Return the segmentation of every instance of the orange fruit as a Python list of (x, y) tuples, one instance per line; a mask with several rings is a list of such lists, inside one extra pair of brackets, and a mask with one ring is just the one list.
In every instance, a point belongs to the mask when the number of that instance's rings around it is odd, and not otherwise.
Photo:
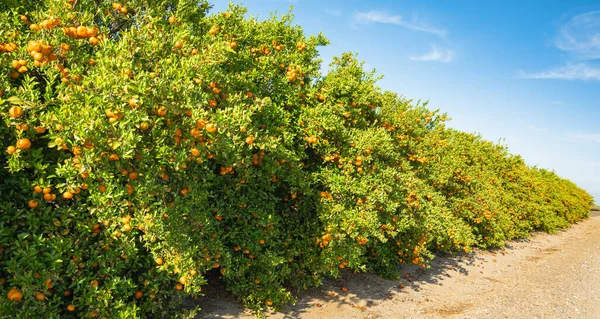
[(255, 138), (252, 136), (248, 136), (245, 140), (246, 144), (250, 145), (253, 144)]
[(163, 259), (159, 257), (155, 258), (155, 260), (156, 264), (161, 265), (163, 264)]
[(77, 26), (76, 32), (77, 36), (81, 37), (82, 38), (86, 38), (88, 35), (87, 28), (83, 26), (79, 26), (78, 28)]
[(32, 208), (36, 208), (39, 204), (36, 200), (30, 200), (28, 203), (28, 207)]
[(135, 292), (135, 295), (134, 295), (136, 299), (139, 299), (143, 297), (143, 293), (142, 292), (138, 290), (139, 291)]
[(62, 195), (64, 199), (72, 199), (73, 197), (73, 193), (69, 192), (71, 191), (67, 191), (62, 194)]
[(26, 138), (18, 140), (16, 145), (18, 149), (27, 149), (31, 147), (31, 143), (29, 139)]
[(112, 153), (109, 157), (109, 161), (115, 161), (119, 160), (119, 156), (118, 155), (113, 153), (113, 155)]
[(39, 126), (35, 127), (35, 129), (36, 133), (40, 134), (45, 133), (46, 129), (45, 128), (41, 126)]
[(179, 283), (178, 282), (175, 286), (176, 290), (181, 290), (183, 289), (183, 285)]
[(10, 155), (14, 154), (16, 152), (16, 148), (13, 146), (8, 146), (6, 150), (6, 152)]
[(92, 287), (97, 287), (99, 283), (97, 280), (93, 280), (93, 282), (92, 280), (90, 284), (91, 286)]
[(217, 131), (217, 127), (214, 124), (210, 123), (208, 124), (206, 124), (206, 131), (209, 133), (215, 133)]
[(14, 287), (10, 289), (7, 295), (7, 296), (10, 301), (17, 302), (18, 302), (23, 299), (21, 298), (23, 297), (20, 291)]
[(34, 188), (34, 192), (37, 193), (42, 193), (43, 190), (42, 189), (40, 186), (35, 186)]
[(41, 301), (45, 300), (45, 295), (43, 293), (39, 292), (35, 295), (35, 299), (39, 301)]
[(70, 303), (67, 307), (67, 310), (71, 312), (75, 310), (75, 306), (71, 304)]
[(17, 106), (14, 106), (9, 109), (9, 115), (14, 118), (18, 118), (22, 116), (23, 112), (23, 110), (21, 107)]

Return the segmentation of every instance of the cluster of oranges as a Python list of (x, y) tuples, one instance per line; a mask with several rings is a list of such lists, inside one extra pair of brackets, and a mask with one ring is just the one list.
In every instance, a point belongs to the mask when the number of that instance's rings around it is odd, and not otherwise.
[[(305, 73), (301, 72), (300, 71), (300, 67), (298, 64), (296, 67), (290, 66), (288, 66), (286, 74), (287, 77), (289, 82), (293, 82), (296, 81), (298, 73), (301, 77), (305, 76)], [(300, 83), (300, 84), (304, 84), (304, 82), (301, 78)]]
[(39, 67), (51, 61), (55, 61), (59, 58), (53, 51), (53, 46), (47, 43), (43, 40), (38, 41), (32, 41), (28, 43), (27, 50), (32, 57), (34, 61), (34, 66)]
[(115, 9), (117, 13), (122, 14), (127, 14), (128, 12), (127, 8), (126, 8), (119, 3), (112, 3), (113, 10), (114, 9)]
[[(51, 17), (51, 18), (41, 21), (40, 24), (30, 24), (29, 29), (32, 31), (39, 31), (43, 29), (47, 29), (49, 30), (57, 26), (61, 23), (60, 19), (55, 17)], [(24, 23), (28, 24), (29, 22), (26, 16), (21, 16), (20, 18)]]
[(27, 61), (23, 60), (13, 60), (11, 66), (16, 70), (11, 72), (10, 73), (10, 78), (15, 79), (19, 77), (19, 74), (24, 73), (28, 71), (27, 65)]
[(297, 47), (298, 51), (304, 51), (302, 50), (306, 49), (306, 44), (302, 42), (298, 42), (300, 43), (297, 43)]
[(281, 43), (279, 45), (274, 39), (272, 42), (272, 46), (273, 46), (275, 50), (279, 51), (283, 49), (285, 45)]
[(76, 27), (64, 27), (63, 30), (64, 34), (72, 38), (77, 39), (88, 39), (89, 43), (94, 46), (98, 45), (99, 43), (104, 37), (100, 32), (98, 28), (94, 27), (90, 27), (80, 26)]
[(0, 43), (0, 53), (3, 52), (11, 53), (12, 52), (18, 49), (17, 45), (14, 43), (8, 42), (10, 43)]
[(112, 110), (106, 110), (105, 113), (108, 118), (110, 123), (113, 123), (117, 121), (123, 117), (123, 114), (120, 112), (116, 112)]
[(318, 138), (314, 136), (307, 136), (309, 137), (305, 137), (305, 139), (309, 144), (316, 145), (318, 141)]

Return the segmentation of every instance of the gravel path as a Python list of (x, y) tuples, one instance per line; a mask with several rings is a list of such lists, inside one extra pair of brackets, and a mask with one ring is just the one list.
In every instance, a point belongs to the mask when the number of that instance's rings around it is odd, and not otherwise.
[[(494, 251), (478, 251), (466, 255), (435, 258), (430, 269), (423, 270), (413, 267), (404, 267), (405, 278), (400, 281), (387, 281), (372, 275), (346, 273), (342, 279), (327, 281), (323, 286), (300, 295), (297, 305), (287, 307), (283, 312), (266, 314), (268, 318), (338, 319), (370, 318), (528, 318), (581, 318), (600, 319), (600, 212), (592, 212), (591, 218), (555, 235), (536, 234), (529, 240), (511, 242), (505, 249)], [(221, 291), (207, 291), (208, 298), (203, 298), (200, 305), (203, 309), (197, 318), (255, 318), (241, 308), (234, 298)], [(342, 292), (342, 287), (348, 287), (348, 292)]]

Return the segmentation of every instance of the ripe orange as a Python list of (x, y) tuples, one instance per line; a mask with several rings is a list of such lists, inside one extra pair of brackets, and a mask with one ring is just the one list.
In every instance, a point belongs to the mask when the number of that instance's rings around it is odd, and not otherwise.
[(73, 197), (73, 193), (69, 192), (71, 191), (67, 191), (62, 194), (62, 195), (64, 199), (72, 199)]
[(39, 301), (41, 301), (45, 300), (45, 295), (43, 293), (39, 292), (35, 295), (35, 299)]
[(79, 26), (78, 28), (77, 26), (76, 33), (78, 37), (84, 38), (88, 37), (88, 35), (87, 28), (83, 26)]
[(16, 145), (18, 149), (27, 149), (31, 147), (31, 143), (29, 139), (25, 138), (24, 139), (20, 139), (18, 140)]
[(253, 144), (255, 138), (252, 136), (248, 136), (245, 140), (246, 144), (250, 145)]
[(67, 307), (67, 309), (70, 313), (71, 312), (75, 310), (75, 306), (71, 304), (70, 303)]
[(23, 112), (23, 110), (21, 107), (17, 106), (12, 106), (9, 110), (9, 115), (14, 118), (18, 118), (22, 116)]
[(181, 290), (183, 289), (183, 285), (179, 283), (178, 282), (175, 286), (176, 290)]
[(143, 293), (142, 292), (138, 290), (139, 291), (135, 292), (135, 295), (134, 295), (136, 299), (139, 299), (143, 297)]
[(159, 257), (155, 258), (155, 260), (156, 264), (161, 265), (163, 264), (163, 259)]
[(14, 154), (16, 152), (16, 148), (13, 146), (8, 146), (6, 150), (6, 152), (10, 155)]
[(92, 280), (90, 284), (91, 286), (92, 287), (97, 287), (99, 283), (97, 280), (93, 280), (93, 282)]
[(21, 298), (23, 297), (20, 291), (14, 287), (10, 289), (7, 295), (7, 296), (10, 301), (17, 302), (18, 302), (23, 299)]
[(30, 200), (28, 203), (28, 207), (32, 208), (36, 208), (39, 204), (36, 200)]
[(43, 191), (41, 187), (39, 186), (35, 186), (34, 188), (34, 192), (37, 193), (41, 193)]
[(214, 124), (210, 123), (208, 124), (206, 124), (206, 131), (209, 133), (215, 133), (217, 131), (217, 127)]

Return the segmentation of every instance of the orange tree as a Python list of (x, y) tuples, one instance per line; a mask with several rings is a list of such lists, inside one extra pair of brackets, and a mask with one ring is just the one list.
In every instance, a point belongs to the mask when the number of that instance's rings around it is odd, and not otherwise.
[(553, 231), (587, 216), (592, 200), (584, 190), (548, 171), (529, 167), (503, 147), (445, 127), (446, 115), (377, 88), (375, 74), (366, 72), (352, 53), (335, 58), (328, 73), (321, 77), (317, 47), (328, 42), (322, 35), (307, 37), (288, 14), (261, 21), (246, 16), (245, 8), (231, 5), (227, 12), (209, 14), (209, 3), (197, 0), (133, 0), (114, 3), (101, 0), (49, 0), (28, 2), (6, 1), (0, 4), (0, 165), (0, 276), (1, 284), (0, 313), (16, 313), (21, 317), (141, 317), (170, 315), (186, 296), (199, 296), (208, 271), (217, 272), (244, 305), (259, 310), (293, 301), (292, 291), (318, 285), (324, 276), (335, 276), (344, 268), (394, 277), (400, 264), (409, 263), (424, 267), (435, 251), (467, 251), (473, 246), (499, 246), (510, 238), (524, 237), (533, 230)]

